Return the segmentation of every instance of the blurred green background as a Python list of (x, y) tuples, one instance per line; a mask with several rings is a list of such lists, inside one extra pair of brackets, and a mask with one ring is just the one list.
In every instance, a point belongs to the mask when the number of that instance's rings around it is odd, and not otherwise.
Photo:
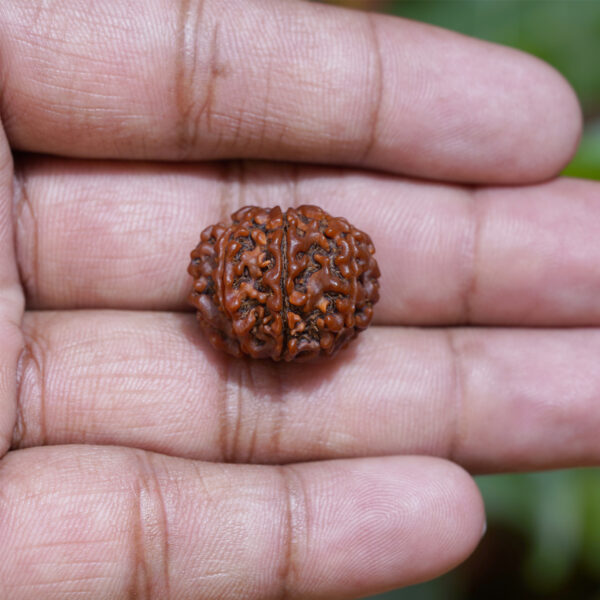
[[(478, 550), (465, 564), (435, 581), (378, 596), (377, 600), (494, 600), (499, 599), (600, 600), (600, 469), (579, 469), (553, 472), (479, 477), (478, 483), (485, 499), (488, 515), (488, 531)], [(333, 3), (394, 14), (455, 30), (473, 36), (522, 49), (545, 60), (562, 72), (578, 93), (585, 114), (585, 131), (579, 151), (565, 171), (567, 175), (600, 180), (600, 0), (334, 0), (328, 0)]]

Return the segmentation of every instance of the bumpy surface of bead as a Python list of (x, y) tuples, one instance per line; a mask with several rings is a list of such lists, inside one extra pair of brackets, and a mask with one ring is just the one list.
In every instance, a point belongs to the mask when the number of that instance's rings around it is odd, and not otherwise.
[(306, 205), (283, 212), (280, 207), (268, 209), (251, 206), (240, 209), (231, 216), (232, 222), (213, 225), (203, 230), (199, 245), (193, 250), (188, 270), (194, 280), (189, 302), (198, 309), (197, 317), (201, 327), (215, 347), (238, 357), (245, 354), (255, 358), (270, 358), (274, 360), (307, 360), (322, 355), (332, 355), (368, 326), (372, 319), (373, 306), (379, 299), (379, 271), (374, 255), (375, 250), (369, 236), (355, 228), (344, 218), (330, 216), (319, 207)]

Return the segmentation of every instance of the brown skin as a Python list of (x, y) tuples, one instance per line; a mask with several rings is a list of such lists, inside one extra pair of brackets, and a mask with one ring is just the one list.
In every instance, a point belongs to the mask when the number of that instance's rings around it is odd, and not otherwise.
[[(599, 333), (599, 185), (570, 179), (551, 181), (575, 150), (581, 126), (576, 98), (560, 76), (532, 57), (415, 23), (293, 1), (261, 0), (142, 2), (72, 0), (40, 3), (3, 0), (0, 16), (0, 109), (4, 130), (0, 142), (0, 480), (0, 596), (16, 600), (48, 598), (186, 598), (352, 598), (434, 577), (464, 559), (478, 543), (484, 522), (482, 502), (470, 475), (446, 458), (480, 471), (568, 466), (598, 462)], [(244, 204), (295, 206), (314, 203), (359, 225), (375, 239), (383, 278), (375, 325), (325, 367), (238, 360), (215, 353), (199, 333), (191, 313), (181, 313), (191, 281), (184, 271), (202, 225), (219, 222)], [(199, 160), (238, 158), (290, 161), (179, 164), (180, 158)], [(498, 329), (454, 329), (457, 323), (502, 326)], [(443, 326), (439, 329), (407, 330), (406, 324)]]

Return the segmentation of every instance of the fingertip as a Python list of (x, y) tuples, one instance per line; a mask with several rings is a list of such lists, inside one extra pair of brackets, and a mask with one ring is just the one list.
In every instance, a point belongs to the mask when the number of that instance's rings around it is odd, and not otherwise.
[[(573, 88), (564, 76), (549, 64), (531, 55), (519, 53), (529, 65), (530, 78), (520, 93), (523, 103), (527, 105), (531, 127), (525, 125), (518, 139), (525, 151), (515, 153), (514, 177), (506, 182), (536, 183), (555, 177), (570, 162), (578, 148), (583, 129), (583, 115), (579, 100)], [(519, 106), (515, 105), (515, 110), (519, 111)]]
[(581, 111), (577, 97), (568, 82), (552, 67), (538, 58), (516, 49), (446, 31), (429, 25), (382, 18), (379, 24), (386, 87), (380, 112), (379, 143), (369, 157), (372, 162), (387, 169), (421, 177), (481, 184), (518, 184), (538, 182), (558, 174), (571, 158), (577, 146), (582, 126)]
[[(485, 527), (485, 511), (482, 496), (473, 478), (460, 466), (447, 460), (430, 457), (406, 457), (403, 473), (399, 475), (397, 482), (399, 492), (404, 493), (406, 489), (412, 492), (411, 502), (421, 502), (420, 510), (415, 515), (413, 536), (414, 544), (410, 553), (411, 559), (409, 563), (410, 571), (401, 585), (410, 585), (431, 579), (448, 571), (464, 561), (477, 547)], [(413, 482), (413, 488), (405, 478)]]
[(430, 467), (438, 483), (438, 492), (432, 503), (437, 498), (440, 505), (440, 515), (446, 509), (448, 518), (436, 524), (438, 531), (433, 531), (432, 535), (437, 535), (441, 532), (439, 539), (441, 545), (442, 539), (446, 541), (447, 553), (445, 557), (446, 563), (444, 570), (448, 570), (464, 561), (475, 549), (479, 543), (486, 529), (485, 507), (481, 493), (475, 481), (467, 471), (455, 463), (446, 460), (434, 458), (425, 460), (438, 463)]
[(318, 511), (313, 511), (312, 547), (303, 566), (305, 588), (298, 591), (308, 593), (319, 582), (320, 591), (343, 597), (355, 597), (359, 594), (372, 594), (417, 583), (441, 575), (468, 557), (480, 540), (485, 523), (483, 504), (478, 488), (466, 472), (448, 461), (425, 457), (388, 457), (345, 461), (349, 472), (344, 475), (337, 462), (334, 494), (328, 494), (336, 506), (328, 511), (322, 504)]

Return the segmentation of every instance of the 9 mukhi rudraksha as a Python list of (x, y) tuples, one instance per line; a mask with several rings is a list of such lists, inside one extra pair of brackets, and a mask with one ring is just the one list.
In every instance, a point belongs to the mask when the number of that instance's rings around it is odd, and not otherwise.
[(277, 361), (307, 360), (320, 355), (332, 355), (368, 326), (373, 316), (373, 306), (379, 299), (379, 271), (374, 255), (375, 250), (369, 236), (353, 227), (346, 219), (330, 216), (319, 207), (306, 205), (283, 212), (280, 207), (267, 209), (251, 206), (240, 209), (231, 216), (232, 224), (218, 223), (202, 231), (200, 242), (190, 255), (192, 259), (188, 271), (194, 280), (190, 301), (198, 310), (197, 316), (201, 327), (215, 347), (238, 357), (246, 354), (255, 358), (270, 358)]

